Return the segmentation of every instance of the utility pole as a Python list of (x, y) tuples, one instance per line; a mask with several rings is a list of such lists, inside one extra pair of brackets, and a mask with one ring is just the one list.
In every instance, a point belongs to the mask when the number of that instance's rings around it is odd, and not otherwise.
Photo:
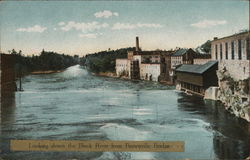
[(21, 75), (22, 77), (21, 70), (21, 65), (20, 63), (19, 70), (19, 91), (23, 91), (22, 86), (22, 81), (21, 78), (22, 80)]
[(20, 55), (16, 55), (18, 58), (19, 67), (18, 65), (19, 74), (19, 91), (23, 91), (22, 84), (22, 71), (21, 58), (21, 54)]

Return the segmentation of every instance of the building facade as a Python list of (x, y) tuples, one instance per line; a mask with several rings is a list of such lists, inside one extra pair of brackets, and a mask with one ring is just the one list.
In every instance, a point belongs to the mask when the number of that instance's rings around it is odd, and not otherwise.
[(159, 81), (160, 76), (161, 72), (161, 70), (160, 63), (142, 63), (140, 69), (140, 79), (144, 80), (155, 81)]
[(116, 73), (118, 77), (124, 76), (129, 78), (132, 79), (137, 79), (153, 81), (161, 81), (161, 80), (165, 81), (169, 80), (170, 74), (169, 76), (169, 71), (171, 67), (171, 55), (174, 51), (162, 51), (158, 50), (154, 51), (142, 51), (139, 47), (139, 39), (140, 38), (136, 37), (136, 47), (135, 51), (128, 51), (127, 58), (128, 59), (117, 59), (116, 62)]
[(171, 57), (171, 69), (175, 69), (178, 65), (185, 64), (193, 64), (193, 60), (196, 53), (197, 54), (194, 50), (190, 48), (191, 49), (179, 49), (173, 53), (173, 55)]
[(250, 32), (245, 32), (241, 33), (222, 38), (218, 39), (219, 38), (215, 37), (211, 44), (211, 49), (212, 59), (214, 60), (218, 60), (219, 64), (219, 70), (227, 70), (232, 78), (236, 80), (242, 80), (246, 79), (250, 77)]
[(176, 72), (177, 80), (177, 88), (180, 90), (186, 91), (186, 92), (194, 94), (201, 96), (204, 96), (205, 92), (206, 89), (212, 86), (218, 86), (218, 79), (216, 73), (216, 72), (218, 68), (218, 62), (216, 61), (210, 61), (205, 64), (201, 65), (198, 65), (184, 64), (177, 68), (175, 72)]
[(130, 77), (130, 61), (127, 59), (116, 59), (116, 75), (119, 77), (123, 76), (126, 77)]
[(193, 64), (197, 64), (202, 65), (210, 61), (211, 61), (211, 54), (198, 54), (200, 53), (196, 54), (193, 60)]

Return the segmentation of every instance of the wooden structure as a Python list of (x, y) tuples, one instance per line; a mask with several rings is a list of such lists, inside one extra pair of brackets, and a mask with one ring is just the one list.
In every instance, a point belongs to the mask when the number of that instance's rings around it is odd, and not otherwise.
[(174, 55), (171, 55), (171, 68), (174, 69), (178, 66), (182, 64), (193, 64), (193, 60), (195, 55), (197, 54), (194, 50), (190, 48), (191, 49), (179, 49), (172, 54)]
[(210, 61), (203, 65), (196, 65), (184, 64), (179, 67), (175, 70), (177, 79), (177, 84), (180, 88), (180, 89), (190, 93), (195, 94), (200, 96), (204, 96), (205, 90), (211, 86), (218, 86), (218, 79), (216, 73), (217, 68), (218, 70), (218, 62), (216, 61)]
[(0, 57), (0, 77), (1, 93), (7, 91), (16, 91), (15, 74), (15, 55), (3, 54), (1, 52)]

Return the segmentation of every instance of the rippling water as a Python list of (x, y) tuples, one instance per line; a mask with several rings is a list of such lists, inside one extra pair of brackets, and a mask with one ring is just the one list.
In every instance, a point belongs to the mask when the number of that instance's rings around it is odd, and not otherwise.
[[(23, 80), (23, 84), (24, 92), (18, 92), (5, 96), (1, 103), (2, 108), (1, 117), (1, 132), (0, 139), (2, 152), (0, 157), (8, 159), (96, 159), (180, 159), (188, 158), (195, 159), (242, 159), (248, 157), (250, 153), (250, 125), (243, 120), (238, 119), (226, 112), (221, 105), (213, 101), (205, 101), (199, 98), (186, 95), (180, 92), (175, 91), (173, 87), (165, 86), (157, 83), (149, 82), (135, 82), (111, 78), (93, 76), (84, 69), (79, 66), (74, 66), (61, 73), (42, 75), (32, 75), (26, 76)], [(142, 153), (136, 152), (21, 152), (11, 152), (9, 149), (9, 139), (49, 139), (72, 140), (146, 140), (169, 141), (185, 141), (185, 152), (181, 153), (153, 152)]]

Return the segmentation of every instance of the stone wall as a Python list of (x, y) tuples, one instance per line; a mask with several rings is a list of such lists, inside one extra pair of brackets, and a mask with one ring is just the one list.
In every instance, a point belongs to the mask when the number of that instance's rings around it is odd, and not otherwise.
[(243, 80), (234, 80), (226, 69), (222, 69), (217, 71), (217, 75), (219, 80), (219, 88), (218, 95), (217, 99), (222, 102), (225, 106), (226, 110), (227, 110), (238, 117), (242, 118), (250, 122), (250, 78)]
[(250, 78), (250, 60), (221, 60), (219, 63), (219, 70), (223, 70), (225, 68), (229, 73), (231, 77), (235, 80), (243, 80), (248, 78), (249, 76)]

